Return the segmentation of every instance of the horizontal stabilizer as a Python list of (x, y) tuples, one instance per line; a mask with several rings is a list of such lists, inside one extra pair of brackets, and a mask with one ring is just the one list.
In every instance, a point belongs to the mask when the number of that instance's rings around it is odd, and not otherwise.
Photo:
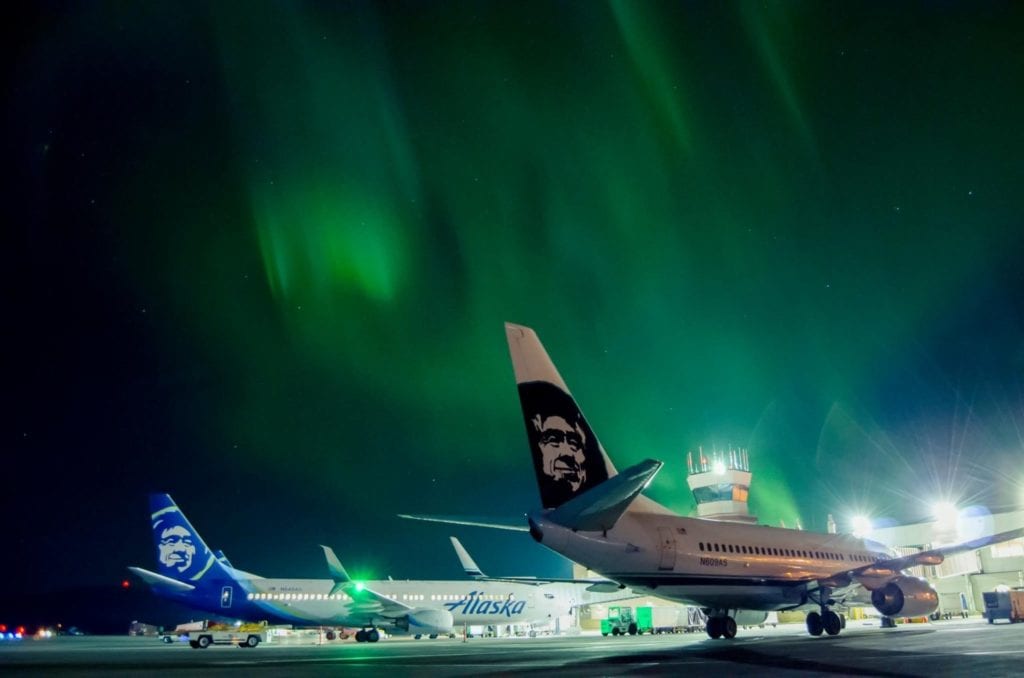
[(516, 518), (503, 518), (499, 517), (493, 518), (465, 516), (454, 516), (419, 514), (398, 514), (398, 517), (413, 520), (495, 529), (523, 532), (527, 532), (529, 529), (524, 516)]
[(131, 566), (127, 568), (136, 575), (152, 588), (181, 593), (186, 593), (194, 590), (195, 586), (177, 580), (139, 567)]
[(633, 501), (663, 466), (663, 462), (649, 459), (624, 470), (600, 484), (571, 499), (547, 515), (548, 520), (573, 530), (600, 531), (610, 529)]

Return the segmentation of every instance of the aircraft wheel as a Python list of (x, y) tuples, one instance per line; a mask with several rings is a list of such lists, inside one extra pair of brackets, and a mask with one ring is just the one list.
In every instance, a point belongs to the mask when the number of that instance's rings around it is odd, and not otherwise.
[(375, 629), (372, 629), (366, 633), (366, 641), (373, 643), (378, 642), (380, 638), (379, 632)]
[(638, 628), (636, 623), (630, 623), (628, 627), (628, 631), (629, 635), (637, 635)]
[(722, 619), (722, 634), (724, 638), (731, 639), (735, 637), (737, 632), (737, 625), (735, 619), (730, 616), (727, 616)]
[(723, 625), (720, 618), (716, 617), (712, 617), (707, 620), (706, 627), (707, 633), (711, 639), (717, 639), (721, 637), (723, 633)]
[(434, 640), (438, 638), (438, 634), (434, 633), (436, 634), (430, 634), (428, 637), (432, 640)]
[(810, 612), (806, 618), (806, 624), (809, 634), (813, 636), (819, 636), (822, 634), (824, 627), (821, 615), (817, 612)]
[(422, 634), (416, 634), (413, 636), (415, 640), (419, 640), (422, 638)]
[(833, 636), (837, 635), (841, 632), (842, 624), (838, 614), (831, 610), (826, 610), (822, 616), (822, 624), (826, 633)]

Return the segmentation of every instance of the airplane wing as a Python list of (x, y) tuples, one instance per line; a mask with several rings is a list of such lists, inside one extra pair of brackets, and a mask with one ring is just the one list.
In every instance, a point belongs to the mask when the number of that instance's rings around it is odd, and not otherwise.
[(371, 589), (361, 582), (353, 581), (349, 576), (332, 549), (324, 545), (320, 545), (324, 551), (330, 573), (335, 582), (331, 595), (342, 591), (353, 600), (349, 607), (351, 614), (358, 616), (394, 618), (405, 615), (413, 608), (403, 603), (388, 597)]
[(868, 566), (863, 569), (891, 570), (897, 572), (914, 566), (925, 565), (939, 565), (949, 556), (976, 550), (991, 545), (1018, 538), (1024, 537), (1024, 528), (1017, 529), (982, 537), (957, 544), (940, 547), (901, 557), (887, 560), (879, 561)]
[(609, 579), (585, 579), (563, 578), (548, 578), (505, 576), (486, 576), (476, 578), (480, 581), (515, 583), (539, 586), (549, 584), (559, 583), (572, 584), (589, 584), (585, 590), (596, 593), (608, 593), (620, 591), (626, 588), (624, 585)]
[(626, 587), (611, 580), (600, 578), (577, 579), (573, 578), (541, 578), (530, 576), (517, 576), (497, 577), (485, 575), (456, 536), (450, 536), (450, 540), (467, 575), (474, 579), (482, 581), (491, 581), (539, 585), (554, 583), (589, 584), (587, 590), (591, 592), (613, 592), (621, 590)]
[(401, 518), (430, 522), (436, 522), (449, 524), (524, 532), (529, 530), (525, 515), (514, 518), (508, 517), (498, 517), (492, 518), (484, 517), (419, 514), (396, 514)]
[(986, 546), (1018, 538), (1024, 537), (1024, 528), (1017, 529), (982, 537), (952, 545), (944, 546), (900, 557), (880, 560), (858, 567), (839, 571), (829, 576), (805, 580), (809, 584), (813, 582), (819, 586), (840, 589), (848, 587), (855, 582), (871, 589), (883, 584), (910, 567), (926, 565), (939, 565), (949, 556), (979, 549)]

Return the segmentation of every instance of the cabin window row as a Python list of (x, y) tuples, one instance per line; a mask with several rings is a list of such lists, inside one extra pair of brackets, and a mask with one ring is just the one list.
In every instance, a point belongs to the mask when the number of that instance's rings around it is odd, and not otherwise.
[(331, 600), (352, 601), (351, 597), (345, 594), (321, 594), (299, 593), (250, 593), (246, 595), (248, 600)]
[[(351, 597), (346, 594), (321, 594), (299, 593), (248, 593), (247, 600), (331, 600), (352, 601)], [(467, 597), (463, 594), (434, 594), (429, 596), (422, 594), (384, 594), (384, 597), (394, 600), (413, 601), (428, 599), (432, 601), (458, 601)], [(515, 598), (511, 595), (489, 594), (477, 594), (476, 600), (491, 600), (500, 601)]]
[(699, 542), (699, 549), (705, 552), (776, 556), (783, 557), (795, 557), (812, 558), (842, 561), (850, 560), (856, 562), (872, 562), (876, 559), (866, 554), (846, 554), (838, 552), (822, 551), (812, 551), (782, 548)]

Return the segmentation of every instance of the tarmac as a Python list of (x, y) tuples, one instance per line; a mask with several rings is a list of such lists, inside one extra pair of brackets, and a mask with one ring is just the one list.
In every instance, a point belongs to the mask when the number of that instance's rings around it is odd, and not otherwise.
[(123, 675), (197, 676), (318, 676), (322, 675), (481, 676), (647, 676), (674, 675), (719, 676), (1018, 676), (1024, 674), (1024, 624), (989, 623), (975, 618), (880, 628), (877, 620), (851, 621), (839, 636), (810, 637), (801, 623), (741, 630), (734, 640), (712, 640), (703, 634), (609, 637), (594, 635), (524, 638), (421, 639), (389, 638), (373, 644), (350, 640), (318, 643), (314, 634), (301, 641), (270, 642), (251, 649), (226, 645), (194, 650), (184, 643), (164, 644), (154, 637), (94, 636), (0, 642), (0, 673), (6, 676), (100, 676)]

